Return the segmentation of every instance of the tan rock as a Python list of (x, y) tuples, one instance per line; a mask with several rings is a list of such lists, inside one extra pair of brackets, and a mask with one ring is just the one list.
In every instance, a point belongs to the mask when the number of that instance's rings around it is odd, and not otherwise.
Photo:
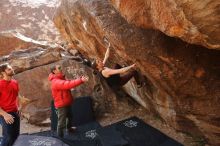
[(36, 47), (37, 46), (33, 47), (33, 48), (25, 50), (15, 51), (8, 55), (0, 58), (0, 62), (1, 64), (5, 63), (9, 63), (13, 68), (15, 72), (16, 73), (17, 73), (34, 68), (40, 66), (44, 65), (58, 61), (62, 59), (61, 54), (61, 48), (57, 47), (58, 48), (55, 48), (48, 46), (44, 48)]
[(14, 30), (28, 37), (32, 38), (36, 40), (43, 40), (55, 42), (59, 42), (60, 40), (59, 34), (53, 23), (52, 19), (56, 8), (60, 1), (56, 0), (44, 1), (34, 1), (26, 0), (28, 1), (18, 0), (1, 0), (0, 9), (1, 10), (0, 15), (1, 22), (0, 25), (0, 32), (5, 31)]
[(120, 13), (128, 22), (136, 25), (140, 27), (145, 28), (151, 29), (151, 28), (159, 30), (170, 36), (178, 37), (185, 41), (189, 43), (202, 45), (208, 48), (213, 49), (220, 49), (220, 22), (219, 18), (220, 16), (219, 9), (220, 1), (216, 0), (211, 0), (201, 1), (193, 0), (189, 1), (183, 0), (136, 0), (132, 1), (120, 0), (110, 0), (115, 7)]
[(39, 47), (44, 48), (51, 47), (55, 47), (59, 45), (55, 44), (50, 44), (49, 42), (45, 41), (37, 41), (33, 39), (23, 35), (20, 33), (16, 31), (5, 31), (0, 33), (0, 56), (8, 55), (13, 51), (17, 51), (26, 50)]

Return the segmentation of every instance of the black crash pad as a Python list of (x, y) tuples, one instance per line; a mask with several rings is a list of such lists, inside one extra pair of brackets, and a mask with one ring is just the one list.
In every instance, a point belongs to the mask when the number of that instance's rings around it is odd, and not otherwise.
[(1, 146), (2, 141), (2, 137), (0, 137), (0, 146)]
[(92, 98), (88, 96), (86, 97), (80, 97), (76, 98), (72, 106), (71, 105), (72, 115), (73, 118), (71, 122), (73, 126), (78, 126), (82, 125), (95, 121), (95, 118), (92, 106)]
[(50, 131), (44, 131), (28, 134), (31, 135), (42, 136), (49, 137), (54, 136), (57, 134), (55, 132), (48, 130)]
[(116, 128), (128, 142), (130, 146), (184, 146), (171, 138), (162, 133), (158, 130), (145, 123), (141, 120), (136, 117), (131, 117), (131, 118), (121, 121), (112, 125), (111, 126)]
[[(75, 127), (82, 125), (95, 121), (95, 119), (92, 107), (92, 98), (88, 96), (84, 96), (86, 97), (79, 97), (75, 99), (71, 107), (71, 116), (72, 114), (71, 121), (72, 119), (71, 124), (73, 126), (77, 126)], [(56, 109), (54, 108), (54, 104), (52, 100), (51, 105), (51, 130), (55, 131), (57, 127), (57, 118)]]
[(69, 146), (60, 140), (56, 138), (50, 137), (39, 136), (31, 135), (20, 135), (16, 141), (15, 142), (13, 146)]
[(92, 123), (85, 124), (77, 127), (77, 130), (73, 133), (66, 133), (65, 132), (63, 141), (68, 144), (70, 145), (85, 146), (83, 145), (90, 146), (101, 146), (98, 137), (96, 130), (101, 128), (101, 125), (97, 122), (90, 122)]
[(116, 130), (114, 126), (108, 126), (97, 130), (98, 136), (102, 145), (103, 146), (128, 146), (128, 142), (123, 138), (121, 133), (120, 132)]

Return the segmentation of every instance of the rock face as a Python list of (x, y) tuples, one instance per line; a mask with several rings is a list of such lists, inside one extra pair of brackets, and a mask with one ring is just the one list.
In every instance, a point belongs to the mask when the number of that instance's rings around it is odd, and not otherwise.
[(37, 67), (33, 69), (25, 71), (19, 74), (15, 75), (15, 79), (18, 81), (20, 89), (19, 96), (20, 94), (20, 99), (22, 115), (26, 118), (27, 118), (28, 122), (32, 124), (41, 125), (45, 124), (50, 120), (46, 120), (50, 117), (50, 110), (51, 94), (49, 89), (49, 83), (47, 79), (47, 76), (49, 73), (48, 65), (44, 66)]
[(58, 41), (60, 41), (59, 34), (53, 23), (52, 18), (57, 7), (60, 1), (56, 0), (39, 0), (35, 1), (29, 0), (1, 0), (0, 3), (0, 21), (1, 19), (0, 26), (0, 32), (4, 31), (13, 30), (14, 30), (28, 37), (32, 38), (36, 40)]
[[(220, 117), (220, 107), (219, 103), (220, 99), (220, 52), (217, 50), (210, 50), (209, 48), (218, 48), (219, 42), (218, 34), (219, 28), (215, 29), (219, 24), (214, 12), (210, 10), (210, 19), (213, 18), (211, 22), (202, 19), (200, 23), (193, 18), (201, 18), (199, 8), (197, 13), (190, 18), (188, 13), (198, 9), (191, 6), (197, 6), (192, 0), (192, 5), (183, 5), (188, 3), (185, 1), (168, 1), (173, 5), (168, 5), (167, 1), (150, 1), (146, 1), (144, 7), (141, 1), (130, 1), (127, 5), (126, 1), (112, 1), (112, 3), (106, 0), (83, 0), (79, 1), (63, 0), (54, 20), (62, 35), (82, 52), (92, 58), (103, 58), (107, 47), (103, 38), (107, 38), (112, 46), (109, 62), (109, 67), (115, 63), (126, 64), (136, 63), (144, 77), (145, 86), (141, 89), (137, 89), (132, 81), (126, 88), (132, 92), (129, 93), (135, 95), (134, 99), (152, 113), (159, 116), (168, 124), (181, 131), (186, 132), (196, 137), (203, 138), (213, 145), (220, 145), (220, 127), (219, 123)], [(181, 4), (185, 11), (189, 10), (183, 18), (183, 11), (180, 12), (180, 7), (174, 10), (175, 3), (179, 5)], [(184, 42), (180, 39), (193, 43), (202, 45), (208, 48)], [(147, 6), (152, 6), (151, 12), (145, 12)], [(213, 0), (210, 9), (219, 2)], [(181, 39), (169, 37), (165, 34), (172, 36), (180, 37)], [(199, 26), (204, 22), (205, 26), (199, 29)], [(152, 16), (152, 11), (156, 11), (157, 15)], [(208, 12), (205, 7), (204, 15)], [(164, 34), (155, 29), (162, 30)], [(137, 24), (132, 26), (131, 22)], [(195, 25), (192, 21), (198, 22)], [(166, 14), (166, 10), (171, 12)], [(213, 24), (214, 29), (210, 29)], [(160, 26), (157, 22), (161, 22)]]
[(219, 9), (220, 11), (220, 1), (216, 0), (208, 0), (204, 1), (190, 0), (191, 1), (183, 0), (136, 0), (132, 1), (120, 0), (110, 0), (115, 7), (120, 13), (128, 22), (136, 25), (143, 28), (151, 28), (159, 30), (170, 36), (178, 37), (187, 42), (195, 44), (199, 44), (211, 49), (220, 49), (220, 14)]
[[(5, 41), (10, 44), (14, 41), (18, 41), (17, 42), (16, 44), (8, 45), (8, 50), (4, 50), (0, 51), (2, 54), (7, 52), (12, 51), (10, 54), (0, 57), (0, 63), (8, 63), (14, 68), (15, 72), (16, 73), (17, 73), (34, 68), (40, 66), (58, 61), (62, 59), (61, 52), (64, 51), (59, 45), (50, 45), (45, 42), (40, 42), (30, 39), (30, 41), (24, 41), (24, 40), (17, 37), (12, 37), (10, 40), (6, 39)], [(13, 50), (17, 48), (19, 49), (17, 51), (13, 51)]]
[[(13, 51), (26, 50), (33, 48), (39, 47), (44, 48), (48, 47), (50, 44), (46, 41), (37, 41), (27, 37), (18, 32), (14, 31), (9, 31), (5, 32), (1, 32), (0, 35), (0, 56), (8, 55), (9, 54)], [(56, 46), (54, 45), (56, 44), (52, 45), (50, 46)]]

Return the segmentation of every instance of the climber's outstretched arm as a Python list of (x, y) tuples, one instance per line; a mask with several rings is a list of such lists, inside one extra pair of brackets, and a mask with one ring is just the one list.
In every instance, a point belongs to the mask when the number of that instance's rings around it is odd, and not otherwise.
[(130, 65), (130, 66), (119, 69), (115, 69), (105, 68), (102, 72), (102, 73), (104, 77), (108, 77), (115, 74), (119, 74), (124, 73), (131, 69), (135, 67), (135, 64), (134, 64)]
[(106, 62), (109, 57), (110, 53), (110, 42), (109, 45), (105, 54), (104, 60), (103, 61), (104, 66)]

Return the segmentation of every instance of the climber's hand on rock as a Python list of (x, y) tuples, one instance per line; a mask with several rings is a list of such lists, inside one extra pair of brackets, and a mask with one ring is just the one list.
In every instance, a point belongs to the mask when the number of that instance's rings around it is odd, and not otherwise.
[(108, 43), (108, 49), (110, 49), (111, 45), (112, 44)]
[(131, 67), (134, 68), (136, 67), (136, 64), (132, 64)]

